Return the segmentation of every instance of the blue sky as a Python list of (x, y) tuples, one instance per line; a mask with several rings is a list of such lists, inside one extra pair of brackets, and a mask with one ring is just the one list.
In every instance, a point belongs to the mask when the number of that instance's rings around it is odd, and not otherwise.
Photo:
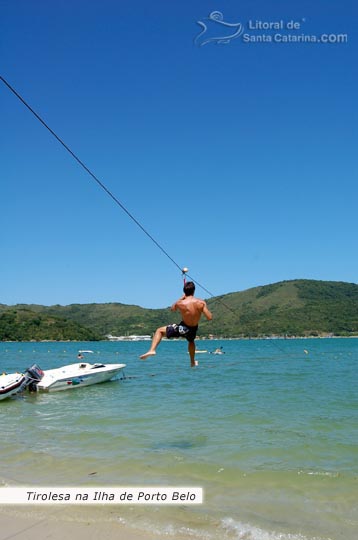
[[(356, 7), (352, 1), (267, 1), (121, 2), (110, 0), (75, 1), (3, 0), (1, 7), (1, 73), (95, 173), (180, 266), (189, 266), (190, 274), (214, 294), (219, 295), (287, 279), (303, 278), (357, 282), (357, 82)], [(1, 218), (0, 303), (64, 304), (98, 302), (120, 302), (154, 308), (167, 306), (181, 294), (181, 273), (91, 179), (9, 91), (1, 83)], [(249, 21), (300, 23), (300, 29), (275, 31), (283, 35), (348, 35), (348, 43), (244, 43), (242, 36), (225, 43), (193, 43), (206, 19), (212, 11), (221, 11), (225, 23), (241, 23), (247, 35), (275, 35), (274, 30), (248, 30)], [(217, 37), (216, 23), (208, 24), (207, 37)], [(209, 296), (198, 288), (198, 296)]]

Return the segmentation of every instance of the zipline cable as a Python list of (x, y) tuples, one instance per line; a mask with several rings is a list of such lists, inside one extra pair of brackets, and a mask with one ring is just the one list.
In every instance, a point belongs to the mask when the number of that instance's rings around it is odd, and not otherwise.
[[(43, 119), (27, 102), (4, 77), (0, 75), (0, 79), (7, 87), (23, 104), (36, 118), (51, 134), (92, 178), (97, 184), (128, 216), (157, 247), (183, 274), (184, 272), (180, 265), (169, 254), (161, 245), (135, 217), (125, 206), (112, 192), (71, 149)], [(216, 296), (191, 276), (188, 276), (191, 280), (212, 297)], [(235, 311), (221, 300), (217, 299), (224, 306), (233, 313), (237, 315)]]
[(6, 79), (0, 75), (1, 80), (9, 89), (25, 106), (37, 119), (56, 139), (78, 163), (107, 194), (129, 217), (165, 255), (180, 271), (182, 269), (173, 258), (168, 253), (134, 216), (109, 189), (71, 149), (41, 117), (9, 83)]

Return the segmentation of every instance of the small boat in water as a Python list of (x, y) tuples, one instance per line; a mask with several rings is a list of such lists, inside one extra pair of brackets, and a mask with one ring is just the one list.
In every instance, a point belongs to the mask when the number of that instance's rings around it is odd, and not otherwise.
[(0, 377), (0, 400), (3, 400), (24, 390), (28, 383), (28, 379), (26, 375), (21, 373), (10, 373), (12, 374), (3, 373)]
[(50, 392), (64, 390), (97, 384), (113, 379), (127, 364), (110, 364), (96, 363), (92, 364), (84, 362), (81, 362), (43, 371), (35, 364), (26, 370), (26, 374), (31, 378), (31, 383), (29, 386), (30, 391), (39, 391)]

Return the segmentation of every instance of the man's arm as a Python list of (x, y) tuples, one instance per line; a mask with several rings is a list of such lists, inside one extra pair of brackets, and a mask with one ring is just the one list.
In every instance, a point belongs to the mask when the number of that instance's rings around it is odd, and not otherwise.
[(208, 320), (212, 320), (213, 317), (212, 314), (208, 308), (206, 302), (204, 302), (203, 313), (207, 319)]

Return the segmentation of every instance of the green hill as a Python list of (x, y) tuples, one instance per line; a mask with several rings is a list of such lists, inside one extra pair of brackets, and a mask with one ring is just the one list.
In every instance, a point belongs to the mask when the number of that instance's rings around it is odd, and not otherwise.
[[(199, 336), (207, 336), (211, 334), (224, 337), (233, 337), (283, 335), (358, 335), (358, 285), (350, 283), (306, 280), (292, 280), (258, 287), (209, 299), (208, 304), (214, 316), (213, 322), (201, 321)], [(137, 334), (152, 334), (157, 327), (173, 322), (179, 321), (179, 314), (170, 312), (169, 308), (161, 309), (147, 309), (137, 306), (118, 303), (104, 304), (74, 304), (67, 306), (59, 306), (22, 305), (10, 306), (0, 305), (0, 340), (56, 339), (89, 340), (98, 339), (108, 334), (118, 335)]]
[[(358, 285), (349, 283), (306, 280), (282, 281), (281, 282), (215, 298), (208, 301), (209, 308), (215, 313), (215, 319), (211, 324), (212, 332), (230, 336), (235, 335), (255, 336), (274, 335), (317, 335), (326, 334), (345, 335), (358, 334)], [(207, 323), (202, 323), (202, 331), (206, 331)]]
[(37, 313), (29, 309), (21, 308), (9, 308), (0, 313), (0, 341), (29, 341), (33, 340), (38, 341), (44, 340), (67, 341), (67, 340), (90, 341), (101, 339), (101, 336), (89, 328), (84, 327), (71, 320), (64, 319), (54, 316), (49, 316)]
[(79, 325), (89, 328), (94, 332), (103, 337), (108, 334), (117, 335), (137, 335), (150, 334), (159, 326), (167, 324), (169, 318), (172, 316), (169, 309), (147, 309), (132, 305), (127, 305), (119, 303), (108, 303), (100, 304), (73, 304), (66, 306), (57, 305), (48, 307), (39, 305), (18, 305), (17, 308), (25, 308), (48, 317), (57, 317), (73, 321)]

